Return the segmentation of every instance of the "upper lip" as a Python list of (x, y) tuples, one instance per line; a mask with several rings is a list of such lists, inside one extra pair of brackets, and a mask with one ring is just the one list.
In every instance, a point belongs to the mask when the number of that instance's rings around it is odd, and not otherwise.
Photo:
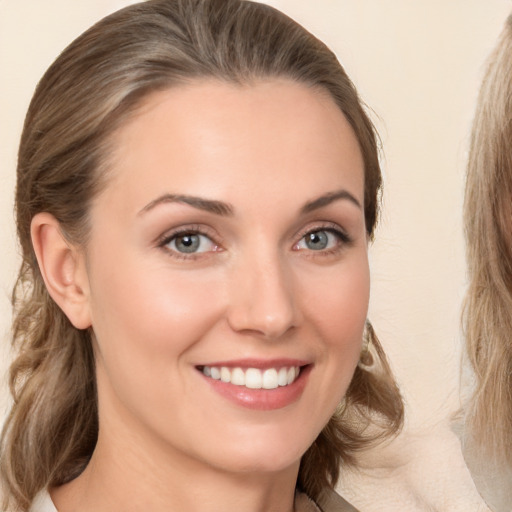
[(244, 359), (230, 360), (210, 362), (199, 365), (196, 366), (200, 367), (209, 366), (209, 367), (246, 368), (251, 368), (264, 369), (271, 368), (294, 367), (301, 367), (312, 363), (302, 359), (285, 358), (267, 359), (245, 358)]

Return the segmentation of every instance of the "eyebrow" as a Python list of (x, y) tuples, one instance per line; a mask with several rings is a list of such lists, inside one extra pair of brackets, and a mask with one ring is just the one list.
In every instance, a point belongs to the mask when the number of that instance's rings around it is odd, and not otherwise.
[(321, 196), (318, 198), (308, 202), (302, 207), (301, 212), (302, 214), (309, 213), (313, 211), (326, 206), (336, 201), (341, 200), (348, 200), (360, 209), (362, 209), (362, 205), (356, 198), (356, 197), (346, 190), (342, 188), (342, 190), (331, 192)]
[(234, 211), (233, 207), (229, 204), (221, 201), (202, 198), (193, 196), (178, 194), (165, 194), (147, 204), (139, 213), (140, 214), (146, 213), (159, 205), (169, 203), (179, 203), (186, 204), (198, 209), (221, 216), (232, 216)]
[[(166, 193), (149, 203), (139, 211), (139, 215), (144, 214), (162, 204), (173, 203), (179, 203), (186, 204), (198, 209), (221, 216), (232, 216), (234, 213), (234, 207), (228, 203), (222, 201), (206, 199), (199, 197), (180, 194), (174, 194)], [(362, 210), (360, 202), (351, 193), (343, 189), (338, 191), (328, 193), (306, 203), (300, 210), (301, 214), (305, 214), (326, 206), (338, 200), (348, 200)]]

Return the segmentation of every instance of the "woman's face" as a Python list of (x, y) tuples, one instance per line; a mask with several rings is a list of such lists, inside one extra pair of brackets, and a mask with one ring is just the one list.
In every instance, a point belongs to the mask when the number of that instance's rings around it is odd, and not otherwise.
[(344, 116), (327, 94), (287, 80), (266, 80), (245, 87), (207, 80), (157, 93), (147, 99), (140, 112), (116, 133), (111, 180), (91, 208), (91, 239), (87, 248), (88, 302), (95, 340), (101, 432), (130, 450), (151, 451), (229, 471), (276, 471), (295, 466), (329, 419), (347, 389), (358, 360), (369, 297), (369, 277), (364, 210), (363, 162), (356, 138)]

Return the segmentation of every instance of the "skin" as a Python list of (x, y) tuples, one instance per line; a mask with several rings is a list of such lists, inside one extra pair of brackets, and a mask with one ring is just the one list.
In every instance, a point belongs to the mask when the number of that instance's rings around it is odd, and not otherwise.
[[(54, 218), (42, 213), (33, 220), (34, 244), (50, 291), (76, 327), (93, 327), (97, 373), (100, 427), (98, 445), (86, 470), (75, 480), (51, 492), (59, 512), (123, 510), (238, 511), (291, 511), (300, 458), (327, 422), (346, 391), (358, 361), (369, 296), (369, 277), (364, 209), (363, 161), (356, 138), (340, 110), (326, 93), (286, 80), (267, 80), (242, 87), (208, 80), (153, 94), (115, 136), (111, 179), (91, 208), (91, 235), (85, 252), (62, 243)], [(290, 404), (273, 410), (254, 410), (232, 402), (214, 391), (196, 366), (242, 358), (260, 359), (291, 358), (306, 361), (310, 369), (302, 394)], [(176, 228), (202, 232), (200, 253), (183, 255), (169, 239)], [(166, 194), (192, 196), (229, 204), (228, 216), (177, 201), (156, 201)], [(310, 249), (303, 238), (307, 232), (324, 233), (329, 239), (326, 248)], [(322, 206), (311, 202), (341, 191), (338, 197)]]

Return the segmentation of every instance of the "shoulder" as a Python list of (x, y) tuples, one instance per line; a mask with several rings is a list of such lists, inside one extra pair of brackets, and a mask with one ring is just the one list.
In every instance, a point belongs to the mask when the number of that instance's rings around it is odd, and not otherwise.
[(319, 507), (321, 508), (322, 512), (358, 512), (358, 510), (338, 494), (334, 491), (329, 489), (325, 489), (321, 494), (318, 500)]
[(296, 499), (296, 512), (359, 512), (356, 508), (351, 505), (334, 491), (326, 488), (315, 502), (309, 498), (309, 497), (302, 493), (297, 494)]

